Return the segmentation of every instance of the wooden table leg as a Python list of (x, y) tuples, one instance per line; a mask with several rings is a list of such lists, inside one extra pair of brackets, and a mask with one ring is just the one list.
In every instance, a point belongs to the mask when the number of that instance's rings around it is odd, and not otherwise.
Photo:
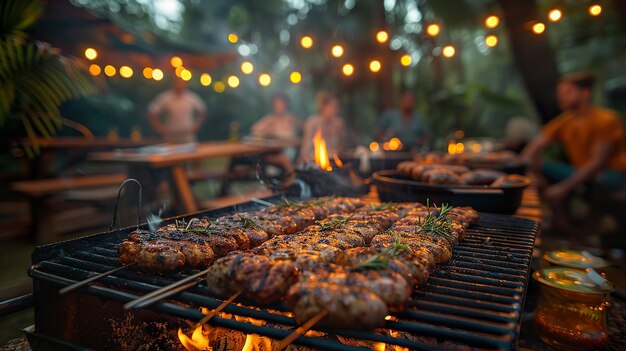
[(172, 180), (173, 191), (175, 192), (177, 201), (180, 207), (181, 205), (185, 213), (196, 212), (198, 211), (198, 206), (194, 198), (192, 191), (191, 186), (188, 180), (185, 169), (182, 165), (176, 165), (171, 168)]

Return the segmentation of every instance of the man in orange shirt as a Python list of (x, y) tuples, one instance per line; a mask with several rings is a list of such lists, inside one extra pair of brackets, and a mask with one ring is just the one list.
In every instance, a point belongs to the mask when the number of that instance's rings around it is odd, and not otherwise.
[[(562, 78), (557, 88), (557, 98), (563, 112), (544, 127), (541, 135), (525, 148), (521, 156), (528, 161), (532, 171), (537, 174), (541, 172), (549, 184), (543, 193), (544, 198), (552, 204), (555, 212), (555, 225), (562, 228), (567, 226), (563, 205), (575, 189), (581, 185), (592, 183), (600, 185), (610, 190), (620, 190), (626, 179), (626, 151), (623, 121), (615, 111), (591, 105), (591, 100), (594, 77), (585, 73), (575, 73)], [(561, 144), (571, 165), (560, 163), (541, 163), (541, 152), (553, 142), (557, 142)]]

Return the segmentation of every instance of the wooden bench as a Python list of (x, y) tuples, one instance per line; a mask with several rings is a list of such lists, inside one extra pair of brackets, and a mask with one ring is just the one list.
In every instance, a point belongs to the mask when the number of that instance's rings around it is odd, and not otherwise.
[[(104, 223), (111, 218), (109, 214), (104, 215), (86, 207), (72, 210), (65, 209), (58, 204), (54, 204), (54, 200), (62, 199), (80, 201), (95, 202), (114, 199), (116, 194), (116, 188), (127, 178), (127, 174), (110, 174), (106, 175), (95, 175), (76, 177), (19, 181), (11, 183), (11, 190), (27, 196), (30, 201), (31, 225), (30, 235), (38, 243), (46, 243), (56, 241), (59, 229), (76, 230), (83, 228), (93, 227)], [(67, 211), (65, 213), (59, 212), (60, 208)]]

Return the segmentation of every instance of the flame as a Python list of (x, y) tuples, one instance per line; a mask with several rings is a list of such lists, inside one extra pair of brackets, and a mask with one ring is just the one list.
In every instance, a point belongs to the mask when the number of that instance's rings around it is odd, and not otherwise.
[(342, 161), (337, 154), (334, 154), (333, 157), (334, 163), (335, 161), (336, 166), (340, 168), (343, 167), (343, 163)]
[(314, 136), (313, 140), (315, 157), (315, 164), (319, 166), (322, 170), (332, 171), (332, 167), (330, 163), (326, 142), (322, 136), (321, 130), (318, 130)]
[(190, 338), (179, 327), (178, 334), (179, 340), (186, 350), (190, 351), (194, 351), (213, 350), (209, 346), (209, 338), (208, 334), (209, 333), (205, 334), (202, 326), (197, 326)]

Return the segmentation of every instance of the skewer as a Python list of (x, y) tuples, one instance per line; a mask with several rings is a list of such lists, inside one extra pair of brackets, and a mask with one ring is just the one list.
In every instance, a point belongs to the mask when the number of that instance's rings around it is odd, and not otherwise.
[(239, 295), (243, 293), (243, 290), (241, 290), (236, 293), (226, 300), (223, 301), (219, 306), (212, 310), (204, 317), (194, 325), (194, 328), (201, 325), (206, 323), (220, 312), (227, 306), (235, 300)]
[(289, 345), (299, 337), (303, 335), (319, 322), (320, 320), (324, 318), (329, 314), (329, 310), (321, 310), (318, 314), (314, 316), (305, 323), (303, 324), (288, 336), (281, 341), (275, 351), (281, 351), (285, 349)]
[(80, 288), (92, 282), (114, 273), (132, 266), (137, 263), (135, 262), (129, 264), (121, 266), (99, 274), (81, 281), (75, 283), (65, 287), (59, 290), (59, 295), (63, 295)]
[[(133, 308), (145, 307), (160, 300), (173, 294), (174, 293), (166, 294), (170, 291), (174, 289), (178, 292), (190, 287), (196, 284), (201, 280), (197, 279), (204, 276), (210, 271), (207, 269), (202, 271), (176, 282), (158, 289), (125, 304), (124, 307), (127, 310)], [(175, 288), (181, 287), (179, 290)], [(186, 286), (183, 288), (180, 286)]]
[(263, 200), (256, 198), (252, 198), (251, 201), (265, 206), (270, 207), (275, 206), (275, 204), (268, 201)]

